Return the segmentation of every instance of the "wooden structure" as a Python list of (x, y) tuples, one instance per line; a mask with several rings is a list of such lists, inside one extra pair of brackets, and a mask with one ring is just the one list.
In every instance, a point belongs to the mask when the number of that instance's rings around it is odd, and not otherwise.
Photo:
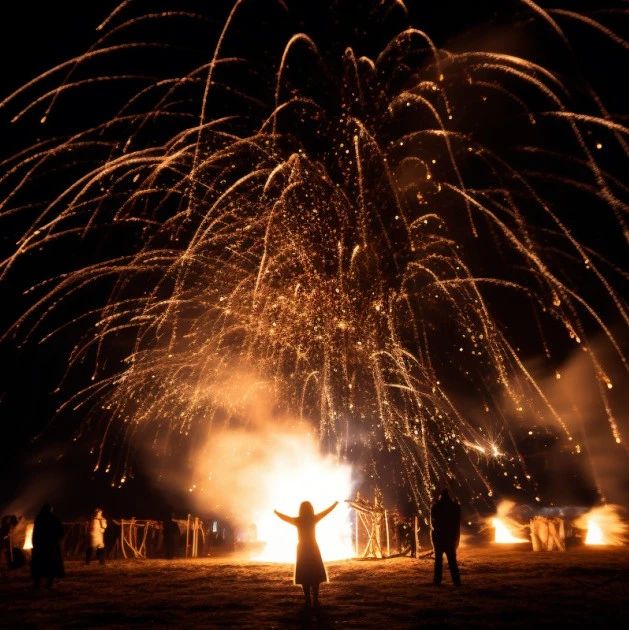
[(559, 517), (534, 516), (530, 522), (530, 532), (533, 551), (551, 551), (555, 550), (562, 551), (566, 551), (566, 528), (564, 520)]
[(188, 514), (187, 519), (184, 521), (186, 530), (186, 536), (185, 557), (195, 558), (199, 556), (199, 540), (201, 536), (202, 547), (205, 547), (205, 529), (203, 521), (198, 517)]
[(162, 530), (162, 525), (160, 521), (137, 519), (133, 516), (130, 520), (122, 519), (114, 522), (120, 526), (120, 536), (119, 541), (121, 554), (125, 559), (130, 558), (147, 558), (147, 539), (151, 530), (156, 532)]
[[(368, 558), (382, 558), (390, 556), (390, 540), (389, 515), (383, 504), (382, 493), (376, 488), (373, 504), (362, 498), (358, 491), (355, 499), (346, 502), (355, 510), (355, 552), (357, 557)], [(383, 550), (382, 538), (383, 534), (383, 525), (386, 544), (386, 556)], [(361, 546), (361, 530), (363, 534), (364, 545)]]

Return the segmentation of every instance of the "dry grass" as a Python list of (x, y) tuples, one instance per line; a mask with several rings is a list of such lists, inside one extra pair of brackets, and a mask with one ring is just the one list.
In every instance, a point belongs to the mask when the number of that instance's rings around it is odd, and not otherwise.
[(291, 583), (292, 567), (227, 559), (112, 561), (105, 568), (73, 562), (66, 563), (67, 577), (51, 592), (32, 593), (27, 571), (3, 576), (0, 585), (0, 624), (4, 627), (118, 627), (127, 626), (233, 628), (341, 627), (392, 629), (398, 628), (455, 626), (461, 628), (516, 627), (627, 627), (629, 549), (586, 549), (560, 554), (490, 548), (482, 549), (467, 548), (461, 551), (463, 586), (457, 590), (450, 583), (448, 574), (442, 587), (431, 586), (431, 560), (352, 561), (329, 563), (330, 583), (322, 586), (322, 608), (315, 614), (308, 614), (303, 608), (300, 590)]

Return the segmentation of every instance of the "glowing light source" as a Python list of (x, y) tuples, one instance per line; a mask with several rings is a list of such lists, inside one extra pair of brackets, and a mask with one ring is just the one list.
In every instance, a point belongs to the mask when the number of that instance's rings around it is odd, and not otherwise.
[(502, 544), (529, 543), (528, 539), (518, 536), (518, 533), (522, 530), (522, 526), (513, 519), (508, 516), (515, 504), (511, 501), (503, 501), (497, 506), (497, 515), (489, 520), (494, 530), (494, 538), (492, 542)]
[(34, 523), (29, 523), (26, 525), (25, 536), (25, 540), (23, 546), (23, 550), (32, 550), (33, 547), (32, 542), (32, 537), (33, 533)]
[(603, 545), (620, 546), (625, 544), (627, 534), (629, 529), (626, 523), (622, 519), (619, 506), (613, 505), (604, 505), (592, 509), (577, 519), (575, 525), (586, 530), (585, 544), (597, 546)]
[(495, 517), (491, 521), (495, 531), (493, 543), (525, 543), (529, 542), (527, 539), (521, 538), (513, 534), (511, 524), (510, 524), (502, 519)]
[(318, 523), (316, 528), (317, 540), (324, 560), (346, 559), (354, 555), (349, 507), (343, 500), (351, 496), (351, 470), (349, 466), (336, 463), (332, 457), (311, 456), (297, 466), (280, 457), (274, 470), (265, 480), (265, 487), (260, 489), (267, 497), (266, 504), (254, 517), (259, 540), (266, 543), (261, 553), (255, 555), (256, 560), (286, 562), (294, 562), (297, 539), (297, 531), (295, 527), (282, 521), (272, 512), (275, 509), (290, 516), (297, 516), (301, 502), (307, 499), (311, 502), (316, 513), (322, 511), (338, 499), (339, 504), (333, 511)]

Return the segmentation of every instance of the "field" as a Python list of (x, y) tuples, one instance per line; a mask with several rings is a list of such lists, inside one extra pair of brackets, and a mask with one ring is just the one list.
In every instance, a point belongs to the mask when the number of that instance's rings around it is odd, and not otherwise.
[(444, 584), (438, 588), (431, 584), (432, 560), (403, 558), (380, 561), (350, 561), (329, 563), (330, 583), (321, 586), (321, 608), (311, 613), (303, 608), (301, 591), (291, 583), (291, 565), (246, 562), (228, 558), (181, 560), (110, 561), (104, 568), (94, 564), (87, 567), (78, 562), (66, 562), (67, 576), (52, 591), (32, 592), (27, 570), (2, 575), (0, 583), (0, 626), (5, 627), (137, 627), (274, 628), (321, 628), (334, 627), (394, 629), (419, 627), (504, 628), (573, 627), (629, 627), (629, 550), (622, 548), (579, 549), (562, 554), (487, 547), (461, 550), (462, 587), (452, 587), (446, 568)]

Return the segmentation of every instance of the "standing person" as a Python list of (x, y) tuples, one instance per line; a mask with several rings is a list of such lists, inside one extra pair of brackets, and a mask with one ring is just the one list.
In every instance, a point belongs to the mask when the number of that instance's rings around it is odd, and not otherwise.
[(9, 537), (11, 548), (11, 568), (20, 568), (26, 564), (26, 560), (23, 549), (26, 541), (27, 527), (26, 519), (22, 516), (18, 517), (12, 514), (10, 525)]
[(456, 553), (460, 538), (460, 528), (461, 512), (460, 505), (450, 497), (447, 489), (443, 489), (440, 494), (439, 499), (432, 505), (431, 513), (432, 541), (435, 559), (433, 584), (440, 585), (442, 580), (443, 560), (443, 553), (446, 555), (453, 583), (459, 587), (461, 581), (457, 562)]
[(298, 517), (290, 517), (275, 510), (274, 513), (282, 520), (297, 527), (298, 535), (297, 553), (294, 577), (294, 583), (302, 586), (307, 608), (312, 604), (318, 606), (319, 583), (328, 581), (326, 572), (316, 540), (315, 531), (316, 524), (337, 506), (338, 502), (334, 503), (322, 512), (315, 514), (311, 503), (306, 501), (301, 503)]
[(34, 588), (39, 589), (41, 578), (46, 578), (48, 588), (52, 588), (54, 577), (65, 577), (61, 545), (64, 533), (62, 522), (52, 513), (52, 507), (48, 504), (44, 504), (35, 520), (32, 537), (32, 556), (31, 569)]
[(177, 544), (180, 536), (179, 527), (175, 519), (175, 513), (169, 513), (162, 523), (163, 529), (164, 556), (168, 559), (173, 559), (177, 553)]
[(107, 527), (107, 522), (103, 515), (102, 509), (96, 507), (94, 514), (89, 524), (88, 539), (86, 549), (86, 554), (85, 563), (88, 564), (91, 560), (93, 551), (96, 556), (101, 565), (105, 565), (105, 553), (104, 534)]
[(12, 550), (10, 533), (11, 529), (11, 515), (5, 515), (2, 519), (0, 527), (1, 552), (2, 564), (8, 568), (10, 568), (12, 563)]

